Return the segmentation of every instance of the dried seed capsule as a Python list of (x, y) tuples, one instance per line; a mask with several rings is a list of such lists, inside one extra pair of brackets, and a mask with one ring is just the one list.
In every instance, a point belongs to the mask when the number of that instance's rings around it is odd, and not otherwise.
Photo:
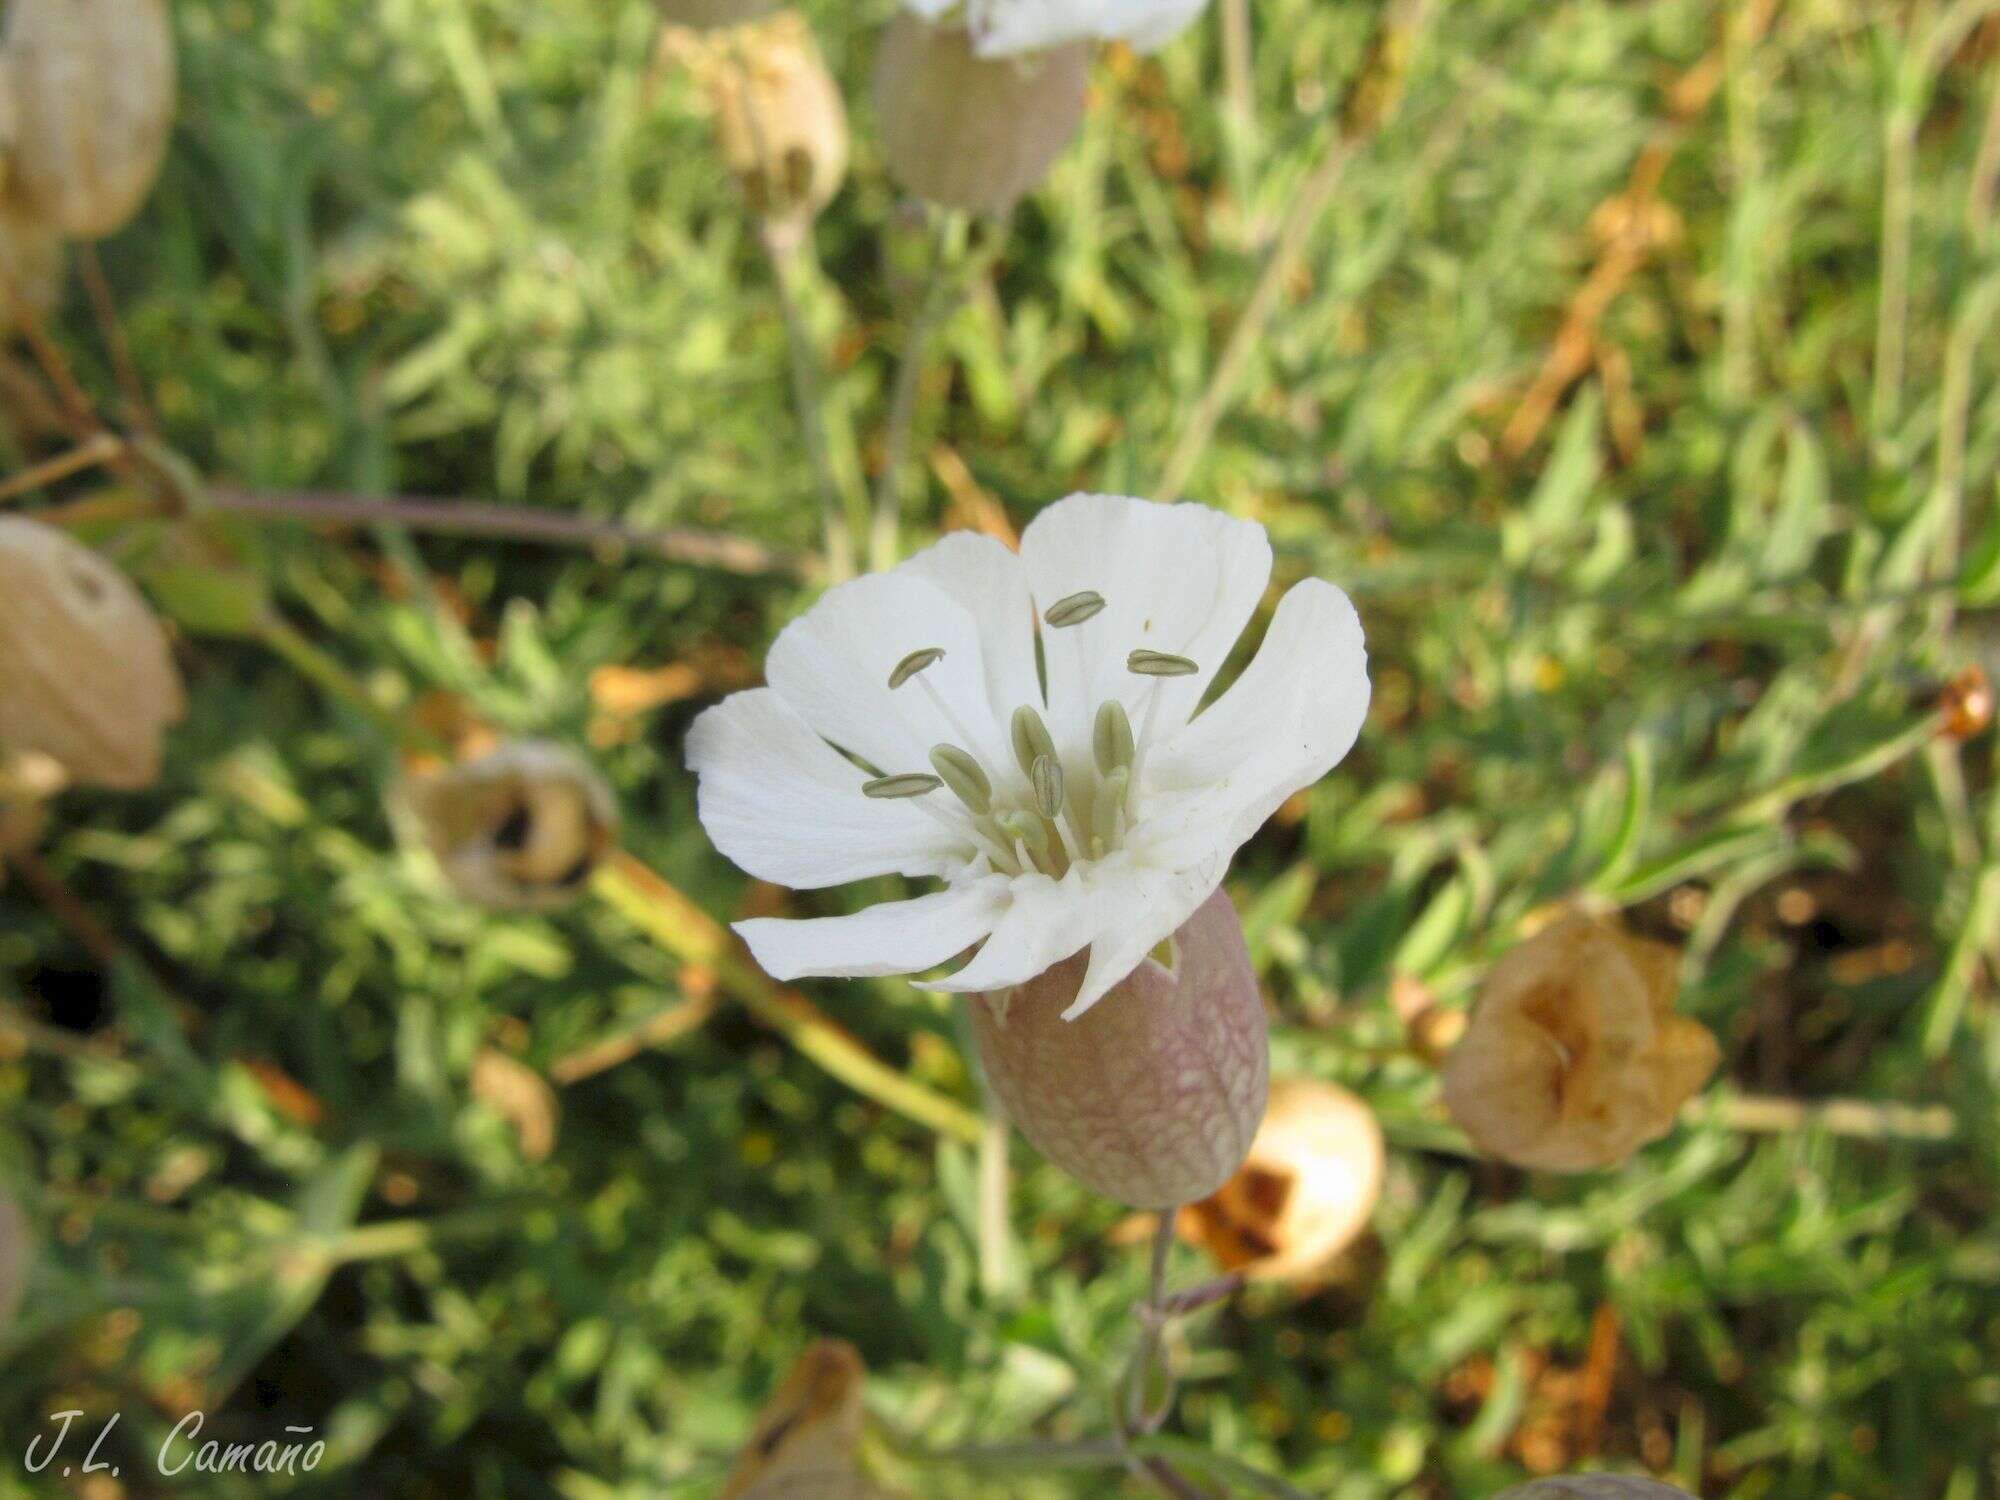
[(1302, 1280), (1319, 1273), (1364, 1232), (1381, 1193), (1385, 1156), (1383, 1134), (1369, 1106), (1343, 1088), (1314, 1079), (1295, 1077), (1273, 1080), (1267, 1112), (1243, 1166), (1216, 1194), (1187, 1210), (1182, 1223), (1227, 1271), (1240, 1271), (1253, 1280)]
[(1680, 1106), (1708, 1079), (1720, 1056), (1714, 1039), (1702, 1025), (1673, 1013), (1678, 956), (1671, 950), (1580, 915), (1561, 920), (1503, 956), (1493, 967), (1479, 993), (1467, 1031), (1448, 1054), (1443, 1071), (1444, 1095), (1451, 1113), (1483, 1152), (1523, 1167), (1574, 1173), (1613, 1166), (1668, 1130)]
[(16, 750), (37, 750), (57, 760), (76, 781), (129, 791), (150, 785), (158, 777), (163, 733), (184, 713), (182, 686), (161, 624), (135, 586), (109, 562), (62, 531), (25, 519), (0, 517), (0, 741)]
[(1495, 1500), (1694, 1500), (1686, 1492), (1652, 1479), (1609, 1475), (1576, 1475), (1540, 1479), (1502, 1492)]
[(858, 1456), (864, 1423), (863, 1394), (866, 1370), (857, 1352), (847, 1343), (823, 1339), (807, 1348), (760, 1414), (752, 1441), (742, 1451), (725, 1484), (719, 1500), (873, 1500), (880, 1495), (859, 1473)]
[(171, 127), (175, 103), (175, 61), (171, 20), (165, 0), (10, 0), (6, 20), (6, 42), (12, 60), (20, 115), (13, 171), (19, 192), (60, 232), (94, 239), (118, 231), (135, 215), (157, 177)]
[(1179, 960), (1172, 972), (1148, 960), (1075, 1021), (1061, 1019), (1085, 976), (1088, 954), (1078, 954), (1004, 996), (968, 996), (973, 1029), (986, 1076), (1011, 1118), (1045, 1155), (1100, 1193), (1134, 1207), (1165, 1209), (1206, 1198), (1224, 1184), (1243, 1161), (1265, 1111), (1269, 1057), (1267, 1017), (1238, 919), (1225, 894), (1217, 890), (1174, 935)]
[(512, 741), (479, 760), (411, 781), (404, 793), (426, 841), (454, 886), (474, 901), (501, 908), (546, 909), (574, 899), (616, 844), (617, 813), (613, 794), (599, 773), (568, 747), (544, 741)]
[(963, 25), (934, 24), (906, 11), (898, 14), (883, 32), (875, 69), (875, 98), (887, 164), (893, 177), (910, 193), (937, 204), (966, 210), (1003, 212), (1041, 180), (1081, 123), (1085, 107), (1090, 53), (1088, 42), (1076, 42), (1020, 57), (979, 59)]
[(729, 27), (758, 18), (776, 8), (777, 0), (659, 0), (661, 10), (668, 23), (699, 29)]
[(19, 1304), (32, 1258), (33, 1246), (24, 1215), (4, 1188), (0, 1188), (0, 1339), (10, 1330)]
[(724, 159), (742, 184), (752, 210), (783, 240), (796, 242), (838, 191), (846, 175), (850, 135), (839, 87), (828, 70), (814, 36), (802, 18), (793, 12), (743, 30), (714, 61), (710, 79), (717, 110), (717, 135)]

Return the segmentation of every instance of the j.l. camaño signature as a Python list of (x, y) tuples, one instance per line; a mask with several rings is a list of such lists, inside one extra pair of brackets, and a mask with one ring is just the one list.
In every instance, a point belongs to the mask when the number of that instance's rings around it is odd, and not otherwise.
[[(161, 1476), (171, 1478), (187, 1474), (257, 1473), (262, 1474), (310, 1474), (324, 1460), (326, 1443), (310, 1439), (314, 1428), (286, 1426), (284, 1440), (238, 1443), (198, 1442), (206, 1415), (196, 1410), (183, 1417), (167, 1435), (156, 1455), (155, 1466)], [(52, 1467), (63, 1453), (76, 1420), (86, 1415), (79, 1408), (51, 1414), (52, 1430), (31, 1437), (24, 1458), (26, 1471), (39, 1474)], [(117, 1479), (121, 1469), (99, 1454), (122, 1414), (113, 1413), (82, 1451), (80, 1467), (66, 1460), (60, 1470), (61, 1475), (102, 1473)], [(78, 1446), (89, 1433), (78, 1432)]]

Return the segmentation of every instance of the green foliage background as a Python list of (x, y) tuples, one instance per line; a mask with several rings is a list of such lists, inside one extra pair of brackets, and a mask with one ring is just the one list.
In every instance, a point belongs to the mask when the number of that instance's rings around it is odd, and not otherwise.
[[(2000, 932), (2000, 819), (1990, 731), (1961, 747), (1931, 734), (1940, 684), (1993, 651), (2000, 402), (1993, 380), (2000, 37), (1983, 4), (1784, 0), (1760, 36), (1747, 7), (1696, 0), (1455, 0), (1420, 39), (1401, 112), (1353, 158), (1188, 495), (1268, 524), (1284, 581), (1316, 571), (1353, 591), (1368, 626), (1378, 704), (1356, 754), (1246, 850), (1229, 882), (1267, 976), (1279, 1067), (1345, 1081), (1382, 1113), (1394, 1159), (1374, 1234), (1330, 1291), (1250, 1293), (1190, 1331), (1180, 1435), (1330, 1497), (1482, 1497), (1546, 1463), (1652, 1470), (1712, 1497), (2000, 1497), (2000, 1035), (1986, 978)], [(105, 969), (15, 880), (0, 888), (0, 1001), (48, 1029), (0, 1061), (0, 1144), (53, 1249), (0, 1352), (0, 1495), (48, 1493), (11, 1457), (57, 1408), (125, 1413), (111, 1441), (131, 1495), (175, 1416), (201, 1404), (216, 1436), (313, 1424), (331, 1455), (309, 1482), (209, 1482), (159, 1493), (618, 1497), (709, 1492), (772, 1384), (813, 1334), (859, 1343), (885, 1429), (930, 1446), (1096, 1431), (1144, 1273), (1116, 1212), (1017, 1146), (1018, 1279), (981, 1286), (971, 1151), (841, 1086), (725, 995), (707, 1023), (562, 1093), (557, 1149), (536, 1163), (469, 1082), (482, 1046), (538, 1067), (677, 1004), (706, 982), (603, 904), (552, 917), (488, 917), (450, 898), (382, 810), (396, 751), (380, 727), (250, 641), (187, 639), (191, 710), (155, 792), (65, 796), (41, 853), (125, 947)], [(771, 283), (686, 73), (654, 64), (657, 17), (639, 0), (179, 0), (183, 105), (165, 177), (140, 221), (101, 251), (169, 441), (218, 484), (479, 497), (659, 526), (723, 530), (803, 554), (819, 537)], [(917, 452), (948, 448), (1016, 525), (1072, 489), (1150, 489), (1361, 60), (1377, 8), (1347, 0), (1255, 0), (1254, 122), (1231, 116), (1213, 22), (1154, 59), (1104, 58), (1083, 135), (1017, 217), (988, 289), (951, 313), (920, 409)], [(812, 595), (798, 582), (517, 545), (234, 525), (283, 614), (392, 710), (444, 689), (502, 728), (582, 741), (596, 667), (747, 664)], [(1588, 889), (1689, 950), (1682, 1005), (1724, 1039), (1724, 1074), (1684, 1127), (1617, 1173), (1570, 1180), (1465, 1160), (1391, 998), (1458, 1004), (1527, 914)], [(867, 54), (887, 3), (808, 8), (856, 116), (853, 177), (820, 226), (805, 312), (828, 360), (833, 459), (859, 519), (899, 337), (882, 257), (897, 207), (869, 129)], [(759, 899), (703, 839), (678, 750), (699, 694), (601, 752), (639, 855), (718, 917)], [(1602, 212), (1650, 143), (1670, 147), (1653, 243), (1604, 316), (1591, 360), (1539, 442), (1510, 459), (1502, 434), (1604, 246)], [(897, 981), (803, 987), (880, 1059), (971, 1105), (950, 1011)], [(1114, 1478), (888, 1462), (914, 1496), (1123, 1494)], [(1945, 1139), (1896, 1115), (1759, 1117), (1741, 1096), (1943, 1106)], [(117, 389), (77, 291), (57, 333), (94, 394)], [(906, 547), (932, 536), (954, 503), (928, 460), (903, 516)], [(1671, 88), (1709, 58), (1715, 99), (1679, 126)], [(850, 910), (879, 889), (790, 899), (795, 912)], [(287, 1113), (269, 1067), (310, 1091), (318, 1115)]]

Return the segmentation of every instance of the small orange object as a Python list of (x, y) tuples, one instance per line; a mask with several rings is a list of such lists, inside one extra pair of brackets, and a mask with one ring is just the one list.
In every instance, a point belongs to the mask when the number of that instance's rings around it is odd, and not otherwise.
[(1938, 707), (1942, 716), (1942, 734), (1953, 740), (1966, 741), (1981, 733), (1992, 724), (1994, 713), (1994, 693), (1991, 683), (1982, 668), (1976, 664), (1966, 668), (1951, 680), (1940, 695)]

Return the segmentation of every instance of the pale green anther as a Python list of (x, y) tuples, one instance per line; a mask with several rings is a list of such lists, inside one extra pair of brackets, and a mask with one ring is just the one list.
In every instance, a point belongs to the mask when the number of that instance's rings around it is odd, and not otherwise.
[(1127, 669), (1135, 674), (1160, 677), (1177, 677), (1197, 674), (1200, 669), (1196, 662), (1183, 656), (1138, 648), (1128, 655)]
[(924, 795), (945, 785), (939, 777), (922, 773), (906, 773), (877, 778), (864, 783), (862, 790), (865, 796), (880, 800), (905, 799)]
[(908, 654), (900, 661), (889, 676), (888, 687), (893, 691), (947, 655), (943, 648), (932, 647), (919, 649)]
[(1130, 773), (1127, 768), (1122, 767), (1109, 771), (1100, 782), (1092, 812), (1092, 840), (1108, 849), (1116, 846), (1120, 829), (1122, 812), (1128, 790)]
[(976, 816), (984, 816), (991, 811), (992, 788), (990, 780), (976, 759), (968, 752), (954, 745), (943, 743), (932, 748), (929, 758), (938, 775), (958, 799)]
[(1024, 705), (1015, 710), (1011, 723), (1012, 746), (1018, 763), (1024, 775), (1033, 778), (1035, 761), (1042, 756), (1055, 757), (1055, 749), (1052, 738), (1040, 715), (1031, 707)]
[(1039, 865), (1048, 862), (1051, 847), (1046, 827), (1040, 820), (1028, 814), (1018, 812), (1002, 815), (997, 821), (1010, 838), (1018, 841), (1024, 845), (1032, 861)]
[(1053, 819), (1060, 815), (1065, 797), (1065, 779), (1061, 763), (1052, 755), (1045, 754), (1036, 758), (1031, 774), (1037, 805), (1044, 817)]
[(1093, 737), (1094, 758), (1100, 773), (1107, 775), (1118, 768), (1130, 766), (1135, 761), (1136, 751), (1134, 736), (1128, 715), (1120, 702), (1114, 699), (1102, 704), (1096, 716)]
[(1052, 605), (1043, 614), (1043, 620), (1048, 626), (1059, 629), (1068, 628), (1082, 623), (1093, 617), (1107, 606), (1102, 594), (1087, 590), (1068, 596)]

